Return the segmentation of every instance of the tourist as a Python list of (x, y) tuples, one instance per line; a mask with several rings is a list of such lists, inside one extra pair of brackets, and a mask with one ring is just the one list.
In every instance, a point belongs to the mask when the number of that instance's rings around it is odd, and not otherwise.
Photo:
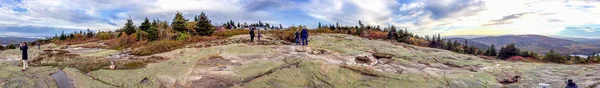
[(297, 28), (294, 34), (295, 34), (295, 39), (296, 45), (300, 45), (300, 33)]
[(261, 31), (259, 29), (257, 32), (257, 38), (259, 43), (261, 40), (262, 34), (261, 36)]
[(23, 65), (21, 66), (23, 66), (22, 71), (25, 71), (28, 67), (28, 61), (27, 63), (28, 56), (27, 51), (28, 53), (27, 49), (28, 51), (28, 47), (26, 42), (25, 42), (21, 44), (20, 45), (20, 49), (22, 52), (22, 61)]
[(578, 88), (578, 86), (570, 79), (566, 82), (565, 83), (567, 84), (565, 88)]
[(250, 41), (253, 42), (254, 38), (255, 34), (254, 36), (254, 30), (255, 28), (254, 27), (250, 27), (250, 33), (249, 31), (250, 37)]
[(309, 34), (307, 29), (305, 28), (304, 27), (301, 31), (302, 45), (304, 46), (308, 45), (308, 38)]

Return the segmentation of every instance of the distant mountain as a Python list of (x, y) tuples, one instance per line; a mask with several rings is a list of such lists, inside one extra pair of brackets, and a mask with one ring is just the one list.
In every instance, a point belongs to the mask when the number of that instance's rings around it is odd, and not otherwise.
[(483, 43), (480, 43), (480, 42), (469, 39), (463, 38), (446, 38), (447, 40), (456, 41), (459, 43), (464, 45), (464, 41), (466, 40), (468, 41), (468, 45), (471, 46), (473, 46), (483, 50), (485, 50), (491, 46)]
[(16, 37), (0, 37), (0, 44), (4, 45), (15, 44), (19, 44), (23, 42), (28, 42), (38, 40), (37, 38), (32, 38)]
[(515, 43), (516, 46), (521, 49), (524, 50), (532, 51), (544, 54), (545, 53), (549, 52), (550, 50), (554, 50), (560, 53), (565, 54), (590, 54), (594, 52), (600, 52), (600, 46), (596, 45), (589, 44), (577, 42), (570, 40), (555, 38), (539, 35), (505, 35), (503, 36), (493, 36), (483, 37), (471, 39), (471, 40), (479, 42), (488, 45), (495, 44), (497, 49), (498, 49), (503, 46), (507, 45), (511, 43)]
[(562, 38), (565, 39), (570, 40), (582, 43), (590, 44), (595, 45), (600, 45), (600, 39), (588, 38)]
[(484, 37), (488, 37), (485, 35), (455, 35), (451, 36), (442, 36), (445, 38), (459, 38), (470, 39)]

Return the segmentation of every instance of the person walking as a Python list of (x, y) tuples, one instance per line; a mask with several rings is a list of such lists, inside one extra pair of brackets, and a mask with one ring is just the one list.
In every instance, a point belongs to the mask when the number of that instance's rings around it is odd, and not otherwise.
[(27, 53), (28, 47), (26, 42), (25, 42), (21, 44), (20, 45), (20, 49), (22, 52), (22, 60), (23, 66), (22, 71), (25, 71), (28, 67), (28, 63), (27, 58), (28, 60), (28, 55)]
[(297, 28), (294, 34), (295, 34), (295, 41), (296, 45), (300, 45), (300, 39), (301, 41), (300, 36), (300, 32), (298, 30)]
[(255, 42), (253, 41), (254, 39), (255, 34), (254, 36), (255, 29), (254, 31), (255, 28), (254, 27), (250, 27), (250, 33), (249, 31), (250, 37), (251, 42)]

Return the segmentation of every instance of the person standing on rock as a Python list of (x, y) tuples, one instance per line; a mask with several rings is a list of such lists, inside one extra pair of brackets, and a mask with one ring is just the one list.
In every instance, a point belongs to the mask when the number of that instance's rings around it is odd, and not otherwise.
[(262, 34), (261, 36), (261, 31), (259, 29), (257, 32), (257, 38), (259, 43), (261, 40)]
[(570, 79), (566, 82), (565, 83), (567, 84), (565, 88), (577, 88), (579, 87), (575, 84), (577, 83), (572, 82), (574, 81)]
[(28, 55), (27, 53), (28, 47), (26, 42), (22, 42), (24, 43), (20, 44), (20, 49), (22, 52), (22, 60), (23, 66), (22, 71), (25, 71), (28, 67), (28, 63), (27, 58), (28, 60)]
[(304, 46), (308, 45), (308, 40), (309, 34), (307, 29), (305, 28), (304, 27), (301, 31), (302, 45)]
[(252, 43), (254, 39), (255, 34), (254, 36), (254, 32), (255, 30), (254, 29), (256, 28), (252, 27), (250, 29), (249, 35), (250, 33), (250, 39)]
[(300, 45), (300, 33), (297, 28), (294, 34), (295, 34), (295, 41), (296, 45)]

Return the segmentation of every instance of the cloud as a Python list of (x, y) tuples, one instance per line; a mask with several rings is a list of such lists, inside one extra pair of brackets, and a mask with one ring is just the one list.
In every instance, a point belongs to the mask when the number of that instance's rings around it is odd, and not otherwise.
[[(599, 27), (597, 23), (596, 25), (592, 25), (576, 27), (565, 27), (565, 30), (560, 31), (559, 34), (568, 36), (585, 37), (600, 37), (600, 25)], [(590, 27), (591, 26), (593, 27)]]
[(490, 20), (492, 21), (488, 24), (484, 24), (481, 26), (488, 26), (497, 25), (510, 24), (514, 22), (510, 22), (510, 20), (515, 19), (517, 19), (527, 14), (530, 14), (528, 13), (520, 13), (518, 14), (513, 14), (505, 16), (500, 19), (494, 20)]
[(426, 4), (424, 8), (427, 11), (431, 13), (431, 18), (435, 20), (441, 19), (454, 16), (464, 16), (475, 15), (476, 13), (485, 9), (485, 2), (477, 0), (429, 0), (425, 2)]

